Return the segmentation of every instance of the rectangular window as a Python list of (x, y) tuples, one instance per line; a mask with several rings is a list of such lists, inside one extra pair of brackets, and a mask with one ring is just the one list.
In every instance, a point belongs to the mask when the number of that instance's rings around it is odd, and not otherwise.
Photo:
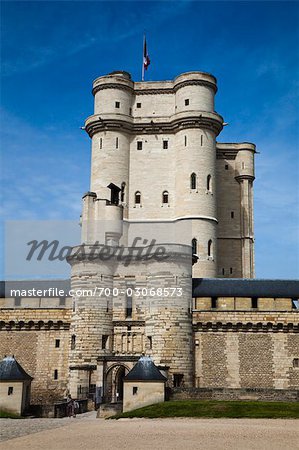
[(163, 149), (168, 149), (168, 141), (167, 140), (163, 140)]
[(185, 99), (185, 106), (188, 106), (189, 104), (189, 99)]
[(216, 297), (212, 297), (211, 300), (211, 307), (212, 309), (216, 309), (217, 308), (218, 298)]
[(59, 348), (60, 346), (60, 339), (56, 339), (55, 342), (55, 348)]
[(64, 297), (59, 297), (59, 306), (65, 306), (66, 300), (66, 298)]
[(71, 350), (74, 350), (76, 347), (76, 335), (72, 335), (71, 338)]
[(150, 349), (152, 349), (152, 336), (148, 336), (149, 348)]
[(8, 387), (8, 395), (13, 395), (13, 387), (9, 386), (11, 387)]
[(258, 298), (256, 297), (252, 297), (251, 302), (251, 308), (253, 309), (257, 309), (258, 307)]
[(222, 275), (225, 275), (225, 270), (226, 269), (222, 268)]
[(142, 141), (137, 141), (137, 150), (142, 150)]
[(116, 138), (116, 149), (118, 149), (119, 142), (119, 138), (117, 136)]
[(201, 146), (203, 146), (203, 135), (201, 135), (200, 142)]
[(187, 136), (184, 136), (184, 144), (186, 148), (187, 145)]
[(57, 380), (58, 378), (58, 371), (56, 368), (54, 371), (54, 380)]
[(100, 138), (100, 142), (99, 146), (100, 144), (100, 149), (102, 149), (102, 146), (103, 140), (104, 139)]
[(15, 306), (21, 306), (21, 297), (15, 297), (15, 303), (14, 301)]
[(141, 108), (141, 103), (137, 103), (136, 106), (137, 108)]
[(174, 387), (178, 387), (182, 386), (183, 380), (184, 375), (182, 374), (174, 374), (173, 377), (173, 383)]
[(121, 102), (117, 101), (115, 103), (115, 108), (120, 108), (120, 103)]
[(293, 361), (293, 367), (295, 368), (299, 368), (299, 358), (294, 358)]
[(126, 318), (128, 318), (132, 317), (132, 296), (128, 296), (127, 294), (126, 299)]
[(226, 163), (225, 168), (226, 171), (227, 169), (228, 171), (229, 167)]
[(108, 340), (109, 336), (107, 335), (102, 335), (102, 349), (107, 349)]
[(231, 218), (234, 218), (234, 211), (231, 211)]
[(137, 395), (138, 391), (138, 387), (134, 386), (133, 387), (132, 391), (133, 395)]
[(231, 266), (230, 270), (230, 274), (234, 273), (233, 272), (233, 268)]

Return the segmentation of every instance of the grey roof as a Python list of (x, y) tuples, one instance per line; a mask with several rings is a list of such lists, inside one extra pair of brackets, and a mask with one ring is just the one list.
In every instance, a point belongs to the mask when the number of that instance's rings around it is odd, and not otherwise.
[(193, 278), (193, 297), (254, 297), (277, 298), (299, 298), (299, 280), (281, 280), (259, 279), (227, 279), (215, 278), (211, 279), (201, 278)]
[(21, 366), (16, 360), (14, 357), (5, 357), (0, 363), (0, 381), (15, 381), (32, 380), (33, 378), (28, 374), (25, 371)]
[(125, 381), (166, 381), (166, 379), (155, 365), (151, 359), (151, 358), (147, 356), (142, 356), (131, 370), (124, 378)]

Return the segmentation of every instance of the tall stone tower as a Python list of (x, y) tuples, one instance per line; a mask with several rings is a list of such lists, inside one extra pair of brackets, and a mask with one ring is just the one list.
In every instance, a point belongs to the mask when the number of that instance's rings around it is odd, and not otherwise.
[[(253, 257), (252, 194), (254, 144), (218, 144), (216, 138), (223, 126), (223, 118), (214, 110), (214, 97), (217, 90), (216, 80), (210, 73), (190, 72), (180, 75), (172, 81), (154, 82), (133, 82), (128, 72), (115, 72), (94, 80), (93, 91), (95, 102), (94, 114), (86, 119), (85, 128), (92, 140), (91, 177), (90, 191), (84, 194), (82, 216), (82, 244), (72, 252), (85, 258), (73, 257), (69, 259), (72, 269), (72, 287), (78, 294), (74, 302), (71, 330), (70, 389), (73, 396), (93, 386), (99, 391), (101, 398), (107, 401), (121, 397), (122, 378), (142, 353), (149, 354), (168, 378), (169, 385), (193, 386), (194, 368), (191, 314), (192, 296), (192, 277), (243, 276), (252, 277), (254, 272)], [(151, 256), (163, 253), (163, 258), (153, 257), (139, 258), (145, 252)]]

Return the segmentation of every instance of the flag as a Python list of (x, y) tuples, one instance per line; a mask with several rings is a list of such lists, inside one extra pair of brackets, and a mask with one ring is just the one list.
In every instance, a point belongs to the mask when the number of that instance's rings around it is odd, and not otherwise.
[(144, 44), (143, 61), (143, 66), (146, 71), (147, 69), (150, 64), (150, 60), (147, 50), (146, 38), (144, 36)]

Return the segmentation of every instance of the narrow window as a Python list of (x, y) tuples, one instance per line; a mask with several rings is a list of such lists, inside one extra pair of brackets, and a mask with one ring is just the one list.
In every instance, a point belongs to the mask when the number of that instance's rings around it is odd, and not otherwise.
[(13, 395), (13, 387), (9, 386), (8, 389), (8, 395)]
[(216, 309), (217, 308), (218, 298), (216, 297), (212, 297), (211, 300), (211, 307), (212, 309)]
[(293, 367), (295, 368), (299, 368), (299, 358), (294, 358), (293, 361)]
[(174, 387), (178, 387), (182, 386), (183, 380), (184, 375), (182, 374), (174, 374), (173, 377), (173, 383)]
[(104, 139), (100, 138), (100, 149), (102, 149), (103, 140)]
[(201, 135), (200, 141), (200, 145), (203, 146), (203, 135)]
[(148, 336), (149, 348), (150, 349), (152, 349), (152, 336)]
[(76, 335), (72, 335), (71, 338), (71, 350), (74, 350), (76, 347)]
[(115, 108), (119, 108), (118, 109), (120, 108), (120, 103), (121, 102), (117, 101), (115, 103)]
[(231, 266), (230, 268), (230, 274), (234, 273), (233, 272), (233, 268)]
[(226, 163), (225, 168), (226, 171), (227, 169), (228, 171), (229, 167)]
[(141, 108), (141, 103), (138, 102), (136, 105), (136, 106), (138, 109)]
[(234, 211), (231, 211), (231, 217), (233, 220), (234, 216)]
[(129, 115), (132, 115), (132, 108), (129, 108)]
[(127, 294), (126, 299), (126, 318), (128, 318), (132, 317), (132, 296), (128, 296)]
[(187, 145), (187, 137), (185, 134), (184, 139), (184, 144), (186, 148)]
[(225, 275), (225, 270), (226, 269), (222, 268), (222, 275)]
[(55, 348), (59, 348), (60, 346), (60, 339), (56, 339), (55, 342)]
[(245, 167), (245, 165), (243, 161), (242, 163), (242, 169), (246, 168)]
[(168, 149), (168, 141), (167, 140), (163, 140), (163, 149)]
[(189, 104), (189, 99), (185, 99), (185, 106), (188, 106)]
[(56, 368), (54, 371), (54, 380), (57, 380), (58, 378), (58, 371)]
[(196, 256), (197, 252), (197, 240), (198, 239), (194, 238), (192, 240), (192, 254), (195, 254)]
[(106, 349), (107, 348), (108, 340), (109, 336), (107, 335), (102, 335), (102, 349)]
[(212, 249), (213, 243), (212, 245), (212, 240), (209, 240), (208, 243), (208, 256), (211, 257), (213, 253), (213, 247)]
[(119, 139), (120, 138), (116, 137), (116, 149), (118, 149), (119, 143)]
[(142, 150), (142, 141), (137, 141), (137, 150)]
[(207, 189), (210, 193), (212, 190), (212, 179), (211, 175), (208, 175), (207, 178)]
[(140, 191), (137, 191), (135, 194), (135, 204), (141, 204), (141, 195)]
[(134, 386), (133, 385), (132, 391), (133, 395), (137, 395), (138, 391), (138, 387)]
[(258, 307), (258, 298), (256, 297), (252, 297), (251, 300), (251, 308), (253, 309), (257, 309)]
[(196, 188), (196, 174), (194, 173), (192, 173), (190, 177), (190, 188), (193, 190), (197, 189)]
[(125, 190), (126, 184), (124, 181), (121, 185), (121, 202), (124, 202), (125, 200)]
[(162, 194), (162, 200), (163, 204), (168, 204), (169, 200), (169, 195), (167, 191), (164, 191)]

